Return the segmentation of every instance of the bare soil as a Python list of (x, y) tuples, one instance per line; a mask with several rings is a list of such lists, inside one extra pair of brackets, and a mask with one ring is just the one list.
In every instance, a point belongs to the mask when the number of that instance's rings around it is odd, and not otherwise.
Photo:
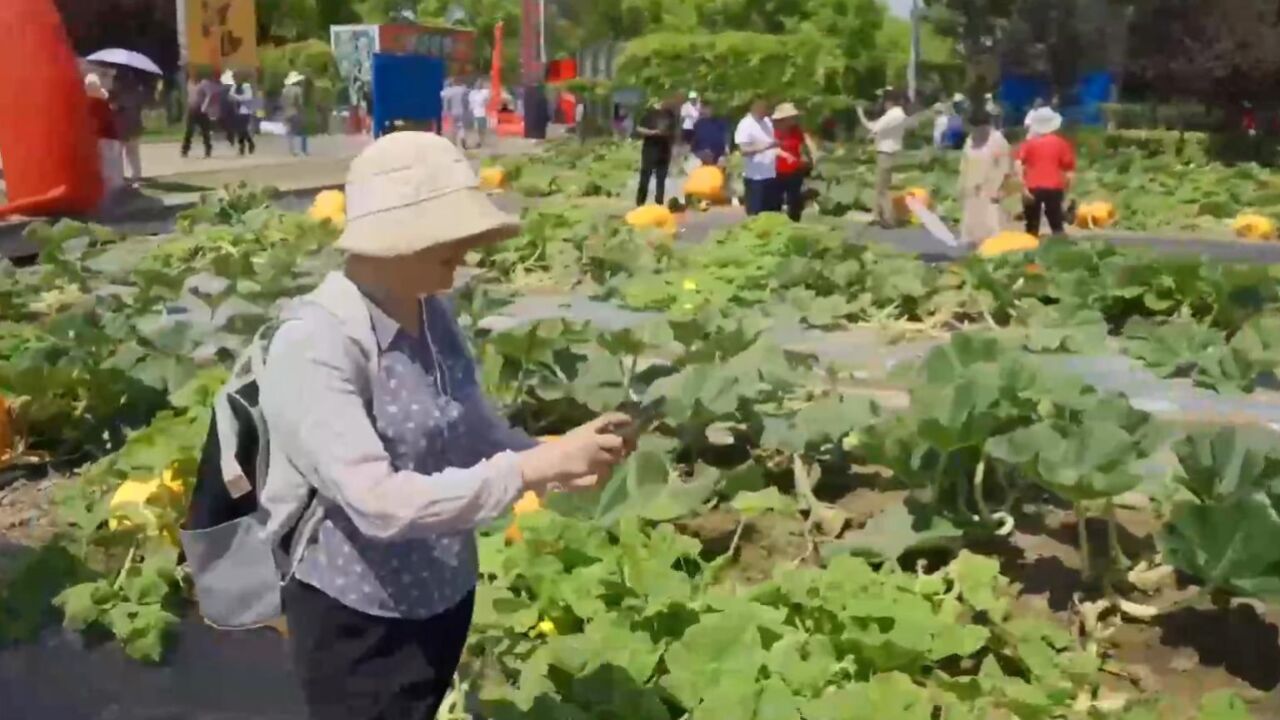
[[(1218, 606), (1206, 600), (1145, 622), (1130, 621), (1122, 624), (1108, 642), (1114, 669), (1129, 677), (1117, 689), (1158, 694), (1180, 707), (1194, 708), (1207, 692), (1230, 689), (1248, 701), (1256, 718), (1267, 719), (1280, 718), (1280, 607), (1254, 601), (1234, 600)], [(1033, 534), (1015, 533), (1012, 550), (1002, 557), (1005, 572), (1021, 584), (1023, 597), (1042, 599), (1063, 622), (1070, 622), (1070, 607), (1073, 596), (1096, 597), (1097, 590), (1082, 583), (1080, 556), (1076, 543), (1078, 529), (1072, 513), (1063, 512), (1049, 518), (1041, 532)], [(1152, 539), (1160, 524), (1150, 511), (1122, 511), (1118, 514), (1121, 548), (1130, 559), (1148, 556), (1154, 551)], [(1177, 584), (1149, 598), (1131, 594), (1131, 599), (1158, 607), (1167, 607), (1195, 595), (1199, 589), (1189, 578), (1179, 578)], [(1091, 521), (1087, 527), (1093, 549), (1105, 547), (1105, 525)], [(1092, 554), (1094, 563), (1102, 562), (1096, 551)]]
[(12, 567), (30, 551), (46, 543), (54, 536), (55, 528), (51, 507), (54, 489), (58, 482), (66, 479), (59, 476), (52, 476), (39, 480), (18, 480), (0, 490), (0, 588)]
[[(1207, 692), (1229, 689), (1248, 701), (1253, 715), (1261, 720), (1280, 719), (1280, 607), (1239, 600), (1217, 607), (1208, 601), (1160, 616), (1149, 622), (1127, 621), (1108, 640), (1107, 689), (1131, 695), (1158, 695), (1175, 706), (1194, 710)], [(975, 549), (1000, 558), (1004, 573), (1018, 584), (1024, 605), (1048, 610), (1067, 627), (1074, 625), (1073, 598), (1096, 599), (1098, 590), (1082, 581), (1076, 522), (1070, 511), (1050, 513), (1041, 526), (1015, 533), (1010, 541)], [(809, 554), (802, 520), (767, 515), (745, 525), (737, 551), (739, 561), (729, 578), (746, 583), (763, 581), (782, 563), (817, 563), (816, 554)], [(709, 557), (727, 552), (740, 519), (735, 511), (720, 508), (682, 524), (684, 530), (702, 539)], [(878, 513), (901, 500), (904, 493), (860, 487), (849, 491), (835, 502), (850, 518), (847, 528), (859, 528)], [(1123, 511), (1119, 514), (1121, 547), (1129, 558), (1150, 557), (1155, 548), (1151, 540), (1160, 523), (1149, 511)], [(1153, 597), (1131, 596), (1134, 601), (1164, 607), (1195, 594), (1198, 587), (1181, 577), (1177, 586)], [(1105, 548), (1105, 525), (1091, 521), (1087, 527), (1093, 549)]]

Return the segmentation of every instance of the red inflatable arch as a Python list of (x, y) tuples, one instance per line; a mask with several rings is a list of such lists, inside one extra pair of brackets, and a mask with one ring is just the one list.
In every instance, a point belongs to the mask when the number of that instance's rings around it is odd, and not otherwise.
[(0, 0), (0, 152), (9, 204), (0, 207), (0, 219), (14, 214), (33, 215), (84, 214), (96, 210), (103, 196), (103, 186), (96, 138), (77, 60), (53, 0)]

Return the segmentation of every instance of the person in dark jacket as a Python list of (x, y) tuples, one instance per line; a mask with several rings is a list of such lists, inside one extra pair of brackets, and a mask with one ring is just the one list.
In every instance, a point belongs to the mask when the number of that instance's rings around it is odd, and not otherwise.
[(691, 152), (705, 164), (723, 166), (727, 154), (728, 124), (723, 118), (716, 117), (712, 103), (705, 99), (701, 102), (699, 119), (695, 122), (692, 132)]
[(648, 201), (650, 179), (656, 180), (655, 203), (662, 204), (665, 200), (665, 185), (672, 157), (673, 148), (679, 129), (679, 121), (677, 110), (683, 97), (677, 94), (655, 104), (642, 116), (635, 130), (642, 140), (642, 152), (639, 183), (636, 200), (636, 206), (644, 206)]

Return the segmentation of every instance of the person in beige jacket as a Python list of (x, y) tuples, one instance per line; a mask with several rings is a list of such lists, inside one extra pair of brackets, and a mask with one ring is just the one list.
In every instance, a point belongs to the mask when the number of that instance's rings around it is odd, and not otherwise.
[(971, 133), (963, 149), (960, 175), (959, 192), (962, 204), (961, 242), (972, 247), (1000, 232), (1005, 222), (1000, 205), (1013, 169), (1011, 146), (1001, 132), (993, 127), (991, 115), (983, 108), (978, 108), (971, 115)]

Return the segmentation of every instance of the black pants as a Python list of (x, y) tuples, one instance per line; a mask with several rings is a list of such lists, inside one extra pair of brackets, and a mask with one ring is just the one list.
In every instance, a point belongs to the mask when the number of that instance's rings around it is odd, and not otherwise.
[(347, 607), (321, 591), (294, 578), (283, 589), (283, 599), (294, 662), (311, 720), (427, 720), (434, 718), (450, 688), (469, 632), (475, 595), (471, 594), (449, 610), (424, 620), (393, 619), (370, 616)]
[(189, 110), (187, 116), (183, 142), (181, 152), (183, 158), (189, 154), (195, 131), (198, 129), (201, 134), (206, 158), (212, 155), (212, 124), (208, 115), (197, 110)]
[(1042, 213), (1049, 223), (1051, 231), (1056, 235), (1064, 234), (1064, 211), (1063, 206), (1065, 195), (1064, 190), (1035, 189), (1030, 191), (1031, 198), (1024, 197), (1024, 209), (1027, 233), (1035, 236), (1039, 235)]
[(782, 200), (777, 177), (768, 179), (744, 179), (745, 197), (745, 208), (747, 216), (753, 216), (765, 212), (781, 212)]
[(636, 206), (644, 206), (647, 202), (651, 177), (656, 180), (655, 197), (655, 202), (660, 205), (665, 202), (665, 188), (671, 159), (670, 155), (642, 155), (639, 183), (636, 200)]
[(794, 221), (800, 221), (804, 207), (804, 198), (803, 194), (805, 177), (803, 173), (798, 172), (778, 176), (776, 180), (777, 188), (777, 195), (789, 218)]
[(239, 149), (239, 154), (244, 155), (247, 151), (250, 155), (256, 152), (256, 147), (251, 133), (252, 116), (239, 114), (233, 117), (235, 139)]

